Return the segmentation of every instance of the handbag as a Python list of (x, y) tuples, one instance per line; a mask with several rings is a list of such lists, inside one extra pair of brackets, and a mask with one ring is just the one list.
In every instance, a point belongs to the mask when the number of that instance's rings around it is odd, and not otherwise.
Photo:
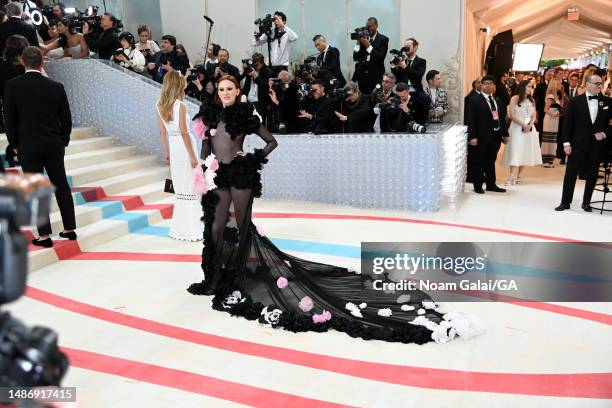
[[(175, 191), (174, 191), (172, 179), (170, 178), (166, 178), (165, 181), (164, 192), (167, 193), (174, 194)], [(169, 177), (171, 176), (169, 173)]]

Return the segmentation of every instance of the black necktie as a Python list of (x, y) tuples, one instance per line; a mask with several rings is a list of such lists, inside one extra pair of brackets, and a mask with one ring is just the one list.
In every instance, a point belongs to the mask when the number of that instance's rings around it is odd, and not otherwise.
[(407, 60), (407, 67), (410, 68), (412, 63), (412, 60)]
[(492, 96), (490, 94), (489, 99), (489, 103), (491, 107), (491, 109), (492, 111), (496, 111), (496, 107)]
[(593, 99), (597, 100), (598, 98), (598, 96), (588, 96), (588, 99), (589, 101)]

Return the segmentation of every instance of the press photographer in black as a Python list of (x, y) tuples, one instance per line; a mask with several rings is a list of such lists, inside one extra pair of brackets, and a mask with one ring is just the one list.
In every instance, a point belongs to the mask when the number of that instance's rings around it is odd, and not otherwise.
[(272, 76), (272, 71), (264, 62), (264, 56), (260, 53), (254, 53), (250, 59), (243, 60), (243, 72), (239, 79), (240, 83), (244, 78), (244, 84), (242, 88), (242, 94), (246, 96), (248, 102), (252, 103), (262, 118), (262, 122), (266, 124), (267, 109), (271, 102), (269, 92), (269, 80)]
[(376, 85), (380, 82), (385, 71), (384, 63), (387, 54), (389, 39), (378, 32), (378, 20), (374, 17), (370, 17), (367, 21), (367, 27), (362, 27), (355, 30), (351, 35), (351, 39), (355, 39), (357, 43), (354, 50), (353, 59), (356, 63), (355, 70), (352, 80), (358, 83), (361, 91), (366, 94), (370, 94)]
[(83, 25), (83, 33), (90, 50), (97, 53), (99, 59), (104, 59), (109, 60), (117, 49), (122, 47), (121, 46), (115, 26), (117, 19), (110, 13), (105, 13), (102, 17), (100, 23), (100, 27), (90, 32), (90, 27), (86, 21)]
[(339, 89), (337, 93), (341, 98), (336, 103), (336, 109), (334, 113), (338, 119), (340, 126), (339, 131), (343, 133), (363, 133), (371, 131), (371, 123), (372, 111), (370, 99), (367, 95), (361, 94), (357, 83), (350, 81), (343, 87), (341, 93)]
[(311, 91), (304, 109), (300, 109), (298, 117), (305, 122), (307, 131), (317, 134), (333, 133), (334, 125), (334, 111), (331, 98), (327, 95), (323, 82), (319, 80), (315, 80), (310, 85)]
[(156, 82), (162, 83), (164, 75), (171, 70), (175, 69), (180, 71), (185, 75), (189, 66), (189, 62), (186, 54), (177, 52), (176, 47), (177, 42), (176, 37), (169, 35), (163, 35), (160, 43), (160, 51), (153, 56), (153, 62), (147, 63), (147, 71)]
[(398, 82), (402, 82), (407, 83), (411, 91), (423, 91), (422, 79), (426, 71), (426, 60), (416, 55), (419, 44), (417, 40), (413, 38), (410, 38), (404, 41), (404, 45), (401, 51), (405, 54), (398, 63), (392, 70), (396, 77)]
[[(207, 82), (206, 70), (203, 65), (199, 65), (187, 71), (187, 86), (185, 90), (186, 95), (202, 102), (210, 95), (207, 91), (207, 86), (209, 86), (208, 80)], [(214, 89), (214, 85), (210, 82), (210, 87), (211, 85)]]
[(337, 87), (343, 87), (346, 85), (346, 81), (342, 73), (340, 66), (340, 54), (338, 49), (329, 45), (326, 38), (323, 35), (319, 34), (313, 38), (314, 45), (320, 53), (317, 57), (317, 65), (321, 68), (331, 73), (337, 80)]
[(291, 81), (290, 73), (287, 71), (281, 71), (277, 78), (269, 79), (268, 82), (269, 96), (271, 103), (268, 107), (267, 123), (267, 127), (271, 132), (286, 133), (291, 133), (300, 132), (306, 130), (299, 127), (297, 121), (298, 112), (297, 87), (295, 82)]
[(218, 55), (218, 64), (212, 64), (211, 66), (212, 76), (214, 77), (215, 81), (222, 76), (227, 75), (232, 75), (238, 82), (240, 79), (240, 74), (239, 69), (235, 66), (229, 63), (229, 51), (224, 48), (220, 48)]
[(395, 92), (396, 96), (392, 98), (387, 102), (379, 105), (380, 111), (380, 124), (381, 132), (413, 132), (420, 133), (423, 128), (421, 125), (427, 120), (427, 108), (429, 105), (426, 100), (422, 100), (422, 96), (418, 93), (410, 94), (408, 85), (404, 83), (399, 83), (396, 87)]

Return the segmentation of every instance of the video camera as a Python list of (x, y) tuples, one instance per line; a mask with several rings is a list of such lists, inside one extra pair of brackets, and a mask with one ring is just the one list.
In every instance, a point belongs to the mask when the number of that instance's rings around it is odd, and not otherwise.
[[(102, 32), (101, 24), (102, 16), (98, 15), (98, 6), (92, 6), (87, 7), (84, 11), (75, 10), (75, 15), (71, 18), (73, 21), (70, 26), (82, 32), (84, 23), (88, 24), (90, 28), (90, 32)], [(115, 19), (113, 26), (113, 29), (119, 34), (123, 29), (123, 24), (121, 20)]]
[(258, 31), (255, 32), (255, 36), (258, 38), (264, 34), (268, 34), (268, 39), (270, 39), (270, 35), (272, 31), (272, 28), (274, 24), (274, 18), (271, 14), (267, 14), (264, 18), (259, 18), (254, 21), (254, 25), (258, 26)]
[(350, 39), (353, 40), (359, 40), (362, 38), (371, 36), (370, 35), (370, 33), (367, 27), (359, 27), (354, 30), (354, 32), (350, 34)]
[[(53, 188), (46, 177), (37, 174), (25, 175), (6, 174), (0, 177), (0, 304), (8, 303), (21, 297), (25, 293), (27, 272), (27, 240), (21, 232), (20, 227), (44, 222), (50, 210)], [(0, 316), (0, 387), (18, 387), (59, 386), (68, 368), (68, 360), (65, 354), (59, 350), (57, 343), (58, 335), (49, 328), (37, 327), (29, 328), (5, 311)]]

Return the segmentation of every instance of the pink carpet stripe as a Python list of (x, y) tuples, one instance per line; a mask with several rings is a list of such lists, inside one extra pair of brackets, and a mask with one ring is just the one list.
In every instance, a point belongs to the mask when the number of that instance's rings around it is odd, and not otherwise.
[(612, 373), (539, 374), (476, 372), (376, 363), (324, 355), (255, 343), (191, 330), (113, 311), (84, 303), (29, 286), (26, 293), (27, 297), (59, 308), (90, 317), (167, 337), (224, 350), (337, 373), (372, 380), (407, 386), (434, 389), (562, 397), (612, 399)]
[(110, 356), (77, 349), (62, 347), (63, 351), (68, 355), (71, 366), (132, 379), (139, 381), (221, 399), (255, 407), (276, 407), (280, 408), (291, 407), (325, 407), (334, 408), (347, 406), (298, 396), (248, 385), (237, 383), (195, 373)]

